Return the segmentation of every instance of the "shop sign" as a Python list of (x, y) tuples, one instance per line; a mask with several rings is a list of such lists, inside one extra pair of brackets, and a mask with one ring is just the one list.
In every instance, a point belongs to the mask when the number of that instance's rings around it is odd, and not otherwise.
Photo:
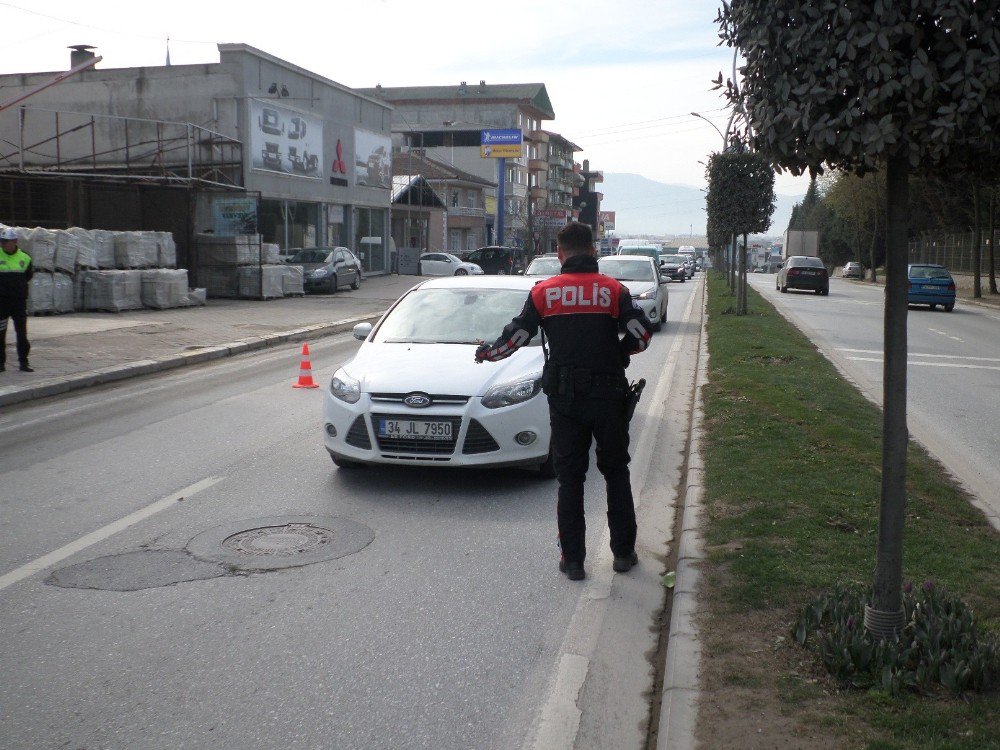
[(518, 129), (493, 129), (481, 131), (481, 158), (520, 158), (522, 154), (522, 131)]
[(324, 177), (323, 150), (323, 123), (320, 117), (280, 105), (271, 100), (250, 99), (250, 163), (252, 169), (320, 180)]
[(257, 203), (255, 198), (215, 198), (212, 203), (213, 233), (218, 236), (231, 236), (257, 233)]
[(380, 134), (355, 128), (355, 185), (389, 189), (392, 185), (391, 172), (391, 137)]

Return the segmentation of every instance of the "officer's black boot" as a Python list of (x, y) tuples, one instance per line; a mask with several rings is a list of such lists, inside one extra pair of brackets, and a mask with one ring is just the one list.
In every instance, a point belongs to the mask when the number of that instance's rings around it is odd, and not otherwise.
[(19, 370), (25, 372), (34, 372), (34, 369), (30, 367), (28, 362), (29, 361), (25, 360), (20, 363)]

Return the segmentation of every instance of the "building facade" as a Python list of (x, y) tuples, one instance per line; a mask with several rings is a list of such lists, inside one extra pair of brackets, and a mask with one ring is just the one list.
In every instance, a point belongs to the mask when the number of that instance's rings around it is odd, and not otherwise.
[[(0, 112), (0, 220), (24, 225), (173, 231), (180, 262), (192, 265), (193, 239), (197, 234), (259, 234), (284, 248), (344, 244), (360, 254), (368, 272), (388, 272), (390, 265), (389, 220), (391, 186), (391, 106), (245, 44), (219, 44), (219, 63), (135, 68), (91, 68), (31, 96), (20, 105)], [(54, 78), (53, 72), (0, 75), (0, 99), (7, 100), (30, 92)]]

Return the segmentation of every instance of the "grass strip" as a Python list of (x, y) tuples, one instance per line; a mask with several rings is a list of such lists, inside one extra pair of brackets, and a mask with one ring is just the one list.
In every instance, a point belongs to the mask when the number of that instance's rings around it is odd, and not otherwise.
[[(705, 389), (705, 476), (708, 616), (703, 626), (710, 657), (721, 659), (707, 670), (721, 680), (702, 704), (699, 735), (707, 745), (726, 739), (711, 728), (713, 720), (723, 727), (725, 708), (712, 708), (712, 692), (730, 687), (757, 712), (775, 714), (773, 721), (760, 721), (761, 735), (802, 730), (817, 737), (817, 746), (864, 746), (875, 748), (1000, 748), (1000, 695), (973, 696), (958, 700), (941, 695), (893, 699), (876, 691), (841, 691), (786, 635), (801, 605), (838, 581), (871, 582), (874, 567), (881, 470), (881, 412), (840, 376), (813, 344), (750, 288), (748, 316), (735, 316), (735, 302), (722, 275), (709, 272), (709, 382)], [(1000, 539), (944, 468), (913, 442), (908, 456), (907, 507), (904, 547), (904, 578), (918, 583), (930, 579), (971, 604), (985, 628), (1000, 630)]]

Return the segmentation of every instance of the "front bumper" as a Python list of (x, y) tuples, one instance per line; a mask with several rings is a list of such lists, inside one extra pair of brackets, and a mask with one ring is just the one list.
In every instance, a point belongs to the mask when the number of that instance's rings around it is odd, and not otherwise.
[[(326, 392), (324, 408), (324, 444), (332, 455), (361, 463), (404, 465), (472, 467), (526, 466), (537, 465), (545, 461), (549, 453), (550, 431), (547, 399), (542, 393), (523, 403), (497, 409), (485, 408), (478, 397), (470, 397), (465, 403), (437, 404), (421, 409), (407, 407), (400, 401), (374, 399), (365, 393), (355, 405), (346, 403)], [(452, 438), (447, 441), (418, 441), (379, 437), (376, 430), (379, 416), (452, 422)], [(514, 437), (527, 432), (534, 433), (535, 437), (529, 445), (522, 445)]]

